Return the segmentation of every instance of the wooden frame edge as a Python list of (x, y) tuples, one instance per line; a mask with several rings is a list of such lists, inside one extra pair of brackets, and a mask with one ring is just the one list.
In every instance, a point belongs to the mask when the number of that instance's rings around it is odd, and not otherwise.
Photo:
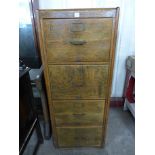
[(103, 130), (103, 140), (101, 146), (101, 147), (105, 145), (106, 139), (107, 125), (109, 112), (110, 104), (111, 89), (112, 85), (113, 72), (114, 64), (115, 54), (116, 50), (117, 38), (118, 27), (119, 17), (119, 13), (120, 9), (118, 6), (116, 9), (116, 15), (113, 19), (113, 26), (114, 26), (112, 42), (110, 54), (111, 54), (111, 58), (110, 65), (109, 65), (111, 69), (110, 68), (109, 75), (109, 82), (108, 80), (109, 87), (109, 91), (108, 96), (106, 102), (104, 116), (103, 125), (104, 123)]
[[(42, 44), (43, 42), (43, 38), (41, 30), (41, 25), (40, 21), (43, 19), (40, 19), (39, 14), (39, 10), (36, 10), (36, 21), (37, 29), (39, 44), (40, 51), (42, 63), (43, 65), (44, 70), (43, 68), (45, 82), (46, 86), (47, 97), (48, 103), (48, 105), (50, 108), (49, 104), (51, 104), (52, 108), (53, 106), (53, 104), (51, 99), (50, 86), (48, 84), (49, 79), (47, 78), (49, 77), (48, 74), (47, 61), (45, 61), (45, 52), (43, 52), (45, 49), (44, 45)], [(56, 128), (55, 124), (54, 115), (53, 108), (52, 109), (52, 113), (49, 109), (50, 115), (53, 117), (50, 117), (52, 129), (53, 143), (56, 146), (54, 147), (58, 147), (58, 141), (56, 132)]]

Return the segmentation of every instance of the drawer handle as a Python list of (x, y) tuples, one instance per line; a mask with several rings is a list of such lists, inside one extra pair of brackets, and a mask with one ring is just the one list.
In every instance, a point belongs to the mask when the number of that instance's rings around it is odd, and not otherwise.
[(86, 115), (83, 113), (79, 114), (73, 114), (74, 117), (80, 117)]
[(70, 40), (70, 43), (73, 45), (82, 45), (86, 44), (86, 41), (82, 40), (78, 40), (74, 39), (75, 40)]

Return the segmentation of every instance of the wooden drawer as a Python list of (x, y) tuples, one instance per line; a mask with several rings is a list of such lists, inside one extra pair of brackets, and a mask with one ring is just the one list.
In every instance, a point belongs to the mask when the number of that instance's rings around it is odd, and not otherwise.
[(45, 41), (46, 49), (47, 56), (48, 62), (57, 63), (68, 62), (66, 63), (73, 62), (108, 62), (109, 60), (109, 56), (111, 44), (112, 22), (112, 18), (105, 18), (93, 19), (89, 18), (91, 19), (47, 19), (43, 20), (43, 25)]
[(87, 125), (91, 125), (98, 126), (102, 125), (103, 121), (103, 113), (73, 113), (71, 114), (55, 114), (55, 120), (56, 126), (72, 126)]
[(105, 100), (55, 100), (54, 99), (53, 104), (54, 113), (59, 114), (65, 114), (82, 113), (102, 113), (104, 112)]
[(85, 147), (88, 146), (99, 146), (101, 145), (102, 137), (102, 127), (96, 127), (92, 128), (88, 127), (90, 128), (84, 127), (86, 128), (57, 128), (57, 132), (58, 140), (59, 147), (68, 147), (85, 146)]
[(105, 99), (107, 94), (108, 89), (108, 65), (49, 65), (50, 78), (52, 99), (101, 99)]

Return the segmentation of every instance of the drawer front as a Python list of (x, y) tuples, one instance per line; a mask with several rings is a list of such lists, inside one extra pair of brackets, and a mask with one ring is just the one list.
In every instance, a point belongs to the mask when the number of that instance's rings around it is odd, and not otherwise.
[(101, 126), (103, 122), (103, 113), (97, 113), (99, 114), (95, 113), (74, 113), (70, 114), (55, 114), (55, 120), (56, 126), (72, 126), (87, 125)]
[(102, 113), (104, 112), (105, 100), (62, 100), (64, 101), (60, 100), (55, 100), (54, 99), (53, 104), (54, 113), (59, 114), (65, 114), (82, 113)]
[(51, 86), (51, 91), (52, 99), (101, 99), (105, 99), (107, 94), (108, 82), (108, 65), (49, 65), (50, 78)]
[(101, 145), (102, 137), (102, 128), (100, 127), (89, 128), (91, 127), (87, 128), (57, 128), (58, 143), (59, 147), (68, 147), (85, 146), (99, 146)]
[(102, 18), (98, 19), (47, 19), (43, 20), (44, 37), (46, 48), (48, 62), (58, 63), (67, 62), (108, 62), (109, 60), (109, 55), (111, 43), (112, 23), (112, 18)]

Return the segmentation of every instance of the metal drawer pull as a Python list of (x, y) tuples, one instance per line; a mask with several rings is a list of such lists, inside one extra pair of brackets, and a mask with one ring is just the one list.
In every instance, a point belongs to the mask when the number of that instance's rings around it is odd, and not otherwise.
[(73, 39), (75, 40), (70, 40), (70, 43), (74, 45), (82, 45), (86, 43), (87, 42), (83, 40), (79, 40)]

